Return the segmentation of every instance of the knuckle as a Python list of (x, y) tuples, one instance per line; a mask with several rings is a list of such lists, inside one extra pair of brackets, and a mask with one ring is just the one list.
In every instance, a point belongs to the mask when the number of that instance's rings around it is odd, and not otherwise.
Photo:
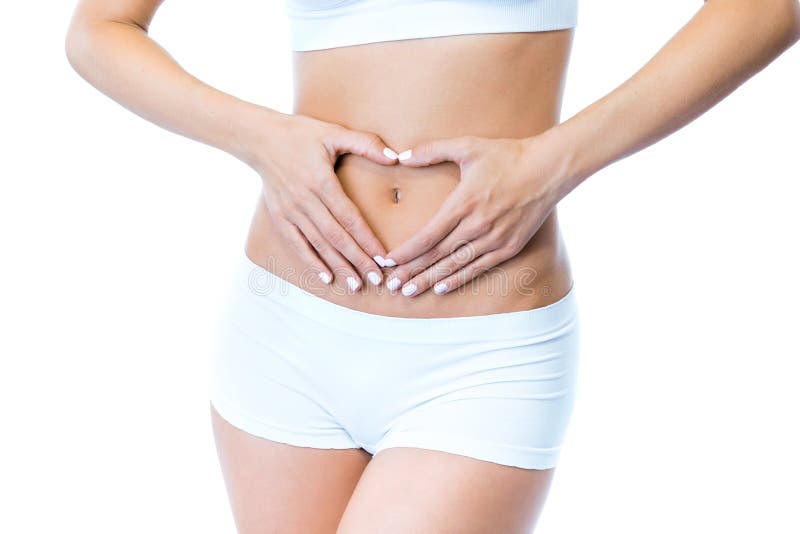
[(293, 215), (302, 212), (302, 207), (300, 203), (294, 198), (288, 198), (283, 201), (281, 205), (281, 209), (282, 213), (287, 217), (285, 218), (291, 219)]
[(453, 253), (456, 248), (455, 246), (451, 246), (444, 242), (440, 242), (428, 253), (423, 256), (426, 260), (434, 260), (439, 258), (443, 258)]
[(420, 244), (425, 250), (429, 249), (435, 244), (433, 236), (429, 234), (425, 234), (421, 236), (420, 237)]
[(340, 221), (343, 229), (349, 233), (353, 233), (357, 229), (358, 225), (358, 219), (352, 214), (347, 213), (341, 216)]
[(348, 132), (347, 128), (341, 125), (333, 123), (325, 123), (323, 131), (326, 137), (335, 138), (345, 136)]
[(478, 214), (471, 223), (470, 226), (471, 233), (474, 235), (482, 235), (488, 233), (492, 228), (492, 219), (485, 214)]
[(293, 207), (296, 211), (306, 213), (309, 207), (313, 205), (314, 196), (308, 192), (305, 192), (299, 196), (293, 198)]
[(303, 240), (298, 236), (293, 234), (288, 236), (288, 238), (291, 244), (293, 249), (301, 256), (306, 256), (310, 254), (304, 245)]
[(381, 151), (383, 144), (377, 134), (371, 133), (365, 133), (364, 138), (365, 148), (370, 151)]
[(454, 258), (457, 264), (463, 265), (468, 263), (474, 260), (477, 256), (477, 252), (474, 244), (470, 243), (466, 243), (457, 249), (454, 254)]
[(457, 209), (458, 209), (458, 213), (461, 217), (465, 217), (469, 214), (475, 212), (479, 206), (479, 198), (475, 195), (471, 193), (466, 193), (462, 198)]
[(472, 135), (467, 135), (462, 137), (460, 141), (461, 145), (460, 149), (465, 155), (469, 156), (473, 154), (477, 146), (478, 138)]
[(297, 202), (301, 203), (305, 203), (313, 199), (315, 195), (313, 189), (316, 185), (317, 181), (313, 179), (310, 183), (298, 184), (295, 188), (293, 193), (293, 197)]
[[(402, 269), (402, 273), (410, 277), (415, 276), (426, 269), (431, 265), (431, 260), (426, 254), (405, 265)], [(399, 274), (401, 268), (398, 268), (395, 272)]]
[(300, 188), (296, 186), (289, 186), (287, 189), (285, 194), (282, 199), (284, 207), (288, 209), (297, 209), (306, 201), (307, 189)]
[(286, 219), (286, 212), (284, 208), (280, 205), (276, 203), (267, 206), (269, 212), (273, 218), (278, 219)]
[(341, 231), (335, 230), (328, 230), (325, 236), (329, 243), (335, 248), (340, 249), (344, 242), (344, 236)]
[(502, 248), (504, 255), (508, 257), (516, 255), (522, 248), (520, 241), (516, 238), (511, 238)]
[(430, 267), (430, 263), (424, 262), (426, 263), (418, 263), (411, 266), (406, 270), (406, 274), (410, 277), (416, 277), (418, 276)]
[(375, 262), (370, 260), (369, 258), (364, 255), (360, 255), (357, 261), (355, 266), (360, 272), (365, 273), (375, 270)]
[(489, 238), (495, 243), (504, 241), (504, 237), (510, 234), (510, 228), (506, 227), (502, 225), (493, 225), (493, 226), (488, 233)]
[(476, 265), (472, 273), (474, 277), (480, 276), (486, 273), (491, 269), (492, 265), (486, 262), (483, 262), (482, 264)]
[(329, 196), (334, 189), (335, 183), (332, 177), (326, 176), (322, 176), (317, 179), (315, 193), (319, 196)]
[(306, 236), (309, 242), (315, 249), (320, 251), (325, 250), (325, 241), (317, 234), (310, 236)]
[(290, 198), (282, 197), (274, 203), (270, 213), (290, 221), (294, 219), (293, 216), (297, 211), (294, 201)]
[[(307, 186), (307, 190), (313, 193), (318, 194), (324, 190), (327, 179), (326, 177), (319, 175), (315, 175), (308, 179)], [(302, 194), (301, 192), (297, 194)]]

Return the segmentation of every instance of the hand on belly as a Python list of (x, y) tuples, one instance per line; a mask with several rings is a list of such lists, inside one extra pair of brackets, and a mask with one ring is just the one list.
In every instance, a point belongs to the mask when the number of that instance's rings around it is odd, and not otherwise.
[[(556, 124), (572, 35), (570, 31), (521, 32), (414, 39), (292, 54), (294, 86), (293, 112), (380, 136), (399, 155), (411, 149), (412, 156), (423, 142), (468, 134), (487, 140), (506, 138), (509, 145), (548, 130)], [(347, 154), (336, 171), (343, 188), (384, 247), (379, 264), (389, 251), (398, 264), (395, 270), (403, 283), (443, 259), (436, 247), (440, 242), (449, 247), (458, 239), (475, 240), (482, 236), (466, 223), (509, 228), (516, 225), (502, 211), (527, 214), (512, 245), (510, 232), (481, 241), (489, 247), (473, 266), (471, 276), (487, 269), (509, 280), (522, 269), (534, 269), (537, 287), (556, 281), (558, 294), (565, 284), (566, 262), (555, 222), (555, 210), (546, 217), (547, 207), (527, 196), (529, 210), (508, 199), (518, 200), (529, 192), (524, 184), (531, 175), (511, 165), (501, 150), (494, 159), (482, 157), (484, 170), (474, 172), (451, 161), (414, 169), (400, 160), (388, 168)], [(490, 307), (490, 284), (478, 275), (464, 295), (456, 291), (455, 279), (445, 283), (448, 290), (438, 295), (418, 279), (417, 291), (398, 291), (377, 295), (375, 290), (387, 287), (365, 284), (352, 295), (332, 296), (322, 288), (321, 295), (355, 307), (383, 306), (424, 312), (427, 305), (443, 308), (463, 304), (473, 297)], [(525, 281), (518, 290), (497, 289), (497, 301), (507, 307), (524, 306), (548, 299), (529, 293), (534, 283)], [(477, 196), (488, 196), (484, 211), (496, 210), (490, 217), (465, 212), (468, 188)], [(540, 178), (558, 167), (545, 157), (531, 163)], [(494, 172), (503, 168), (512, 179), (497, 182)], [(456, 227), (452, 237), (447, 236), (454, 228), (429, 228), (445, 221)], [(442, 212), (456, 215), (448, 221)], [(453, 153), (442, 159), (459, 159)], [(393, 272), (384, 268), (384, 278)]]
[[(468, 315), (527, 309), (553, 302), (572, 285), (555, 220), (552, 183), (536, 177), (557, 177), (558, 152), (547, 137), (538, 140), (533, 158), (518, 156), (522, 140), (498, 140), (475, 138), (471, 156), (465, 159), (456, 154), (439, 153), (434, 160), (423, 157), (434, 153), (421, 144), (412, 149), (412, 156), (399, 165), (385, 166), (352, 154), (341, 156), (335, 170), (343, 191), (357, 208), (366, 223), (397, 264), (384, 269), (384, 283), (378, 286), (365, 284), (356, 291), (335, 283), (325, 287), (308, 275), (308, 266), (291, 248), (274, 240), (280, 232), (263, 209), (257, 216), (247, 246), (256, 256), (255, 261), (306, 290), (339, 304), (373, 313), (403, 316), (445, 316)], [(445, 263), (455, 250), (459, 269), (439, 270), (436, 262)], [(458, 255), (459, 243), (474, 247), (468, 262)], [(395, 279), (416, 284), (416, 291), (403, 291), (400, 283), (390, 282)], [(449, 283), (446, 291), (431, 290), (440, 279)], [(476, 225), (475, 215), (483, 219)], [(469, 276), (458, 273), (465, 268)]]
[[(385, 175), (376, 179), (359, 172), (338, 172), (351, 198), (359, 199), (367, 219), (381, 223), (376, 231), (389, 251), (384, 260), (398, 267), (387, 277), (386, 286), (392, 290), (399, 288), (404, 296), (417, 296), (431, 288), (440, 295), (458, 288), (520, 253), (540, 228), (556, 204), (566, 193), (567, 176), (563, 174), (568, 147), (559, 136), (548, 130), (543, 134), (523, 139), (489, 139), (472, 136), (428, 141), (409, 150), (398, 166), (380, 171), (374, 163), (363, 161), (360, 166), (374, 167), (372, 174)], [(413, 186), (421, 181), (425, 179), (425, 187)]]

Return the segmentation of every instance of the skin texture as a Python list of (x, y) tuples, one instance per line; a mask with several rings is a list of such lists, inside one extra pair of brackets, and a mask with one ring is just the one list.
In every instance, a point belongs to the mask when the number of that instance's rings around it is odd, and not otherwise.
[[(565, 250), (558, 231), (555, 204), (596, 171), (651, 144), (692, 121), (800, 39), (800, 8), (796, 0), (711, 0), (641, 69), (617, 88), (564, 122), (557, 122), (572, 31), (446, 37), (367, 45), (295, 54), (296, 115), (287, 116), (218, 91), (188, 74), (145, 32), (160, 2), (145, 0), (84, 0), (78, 4), (65, 43), (68, 60), (81, 76), (125, 107), (162, 127), (230, 153), (252, 167), (263, 180), (265, 194), (257, 202), (246, 250), (252, 260), (324, 298), (353, 308), (389, 315), (412, 316), (467, 315), (532, 308), (557, 300), (572, 284)], [(553, 471), (525, 470), (434, 451), (403, 447), (384, 450), (371, 459), (360, 449), (334, 451), (290, 446), (250, 436), (213, 416), (215, 439), (239, 532), (530, 532), (546, 497)], [(374, 269), (367, 260), (376, 251), (401, 263), (396, 269), (383, 269), (384, 280), (394, 272), (405, 282), (450, 250), (446, 247), (431, 253), (454, 230), (451, 239), (505, 251), (492, 257), (507, 276), (530, 269), (536, 274), (501, 295), (502, 282), (484, 279), (465, 293), (421, 291), (409, 298), (366, 283), (350, 292), (345, 278)], [(413, 157), (402, 162), (383, 156), (383, 143), (400, 152), (411, 148)], [(343, 269), (328, 286), (316, 276), (324, 269), (336, 270), (334, 250)], [(339, 224), (315, 219), (319, 201)]]

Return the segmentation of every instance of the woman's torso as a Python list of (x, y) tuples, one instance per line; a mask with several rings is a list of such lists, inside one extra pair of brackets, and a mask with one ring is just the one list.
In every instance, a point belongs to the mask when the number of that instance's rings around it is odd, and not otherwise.
[[(573, 29), (542, 32), (464, 35), (404, 40), (294, 53), (294, 112), (378, 135), (398, 152), (425, 140), (465, 135), (489, 137), (526, 137), (540, 133), (558, 122)], [(273, 225), (263, 201), (258, 201), (245, 248), (249, 258), (290, 282), (332, 302), (361, 311), (393, 316), (424, 317), (474, 315), (531, 309), (553, 303), (565, 295), (572, 284), (566, 251), (559, 231), (555, 209), (520, 253), (458, 290), (439, 296), (429, 290), (411, 298), (365, 282), (357, 293), (350, 293), (341, 281), (327, 287), (315, 278), (299, 276), (308, 268)], [(405, 240), (429, 220), (459, 180), (458, 166), (449, 162), (423, 168), (379, 165), (354, 155), (344, 155), (335, 169), (344, 189), (388, 251)]]

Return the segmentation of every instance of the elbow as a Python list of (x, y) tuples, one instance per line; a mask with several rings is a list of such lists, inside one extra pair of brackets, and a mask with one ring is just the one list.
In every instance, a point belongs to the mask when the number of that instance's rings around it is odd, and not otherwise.
[(80, 39), (73, 30), (69, 30), (66, 35), (64, 42), (64, 49), (67, 60), (74, 70), (78, 70), (80, 41)]
[(788, 16), (791, 22), (790, 25), (789, 38), (791, 42), (790, 46), (800, 40), (800, 1), (790, 0), (788, 8), (789, 12)]
[(800, 0), (739, 0), (739, 2), (728, 2), (704, 0), (704, 6), (718, 6), (722, 9), (729, 9), (742, 23), (747, 25), (754, 33), (768, 41), (780, 53), (790, 47), (800, 39)]
[(86, 70), (92, 61), (93, 56), (107, 44), (103, 42), (105, 38), (105, 30), (108, 20), (97, 16), (91, 16), (76, 9), (70, 21), (64, 37), (64, 52), (69, 63), (78, 74), (85, 77)]
[(66, 33), (64, 40), (64, 50), (67, 60), (74, 70), (80, 73), (82, 69), (83, 59), (85, 57), (90, 45), (90, 35), (85, 25), (78, 24), (73, 20)]
[[(767, 4), (772, 8), (769, 10), (771, 23), (770, 25), (781, 50), (787, 49), (800, 40), (800, 1), (796, 0), (773, 0)], [(761, 9), (766, 9), (762, 3)]]
[(66, 33), (64, 40), (64, 51), (68, 62), (75, 72), (83, 78), (89, 81), (93, 78), (98, 67), (98, 52), (108, 48), (107, 34), (103, 23), (87, 22), (88, 23), (73, 24)]

